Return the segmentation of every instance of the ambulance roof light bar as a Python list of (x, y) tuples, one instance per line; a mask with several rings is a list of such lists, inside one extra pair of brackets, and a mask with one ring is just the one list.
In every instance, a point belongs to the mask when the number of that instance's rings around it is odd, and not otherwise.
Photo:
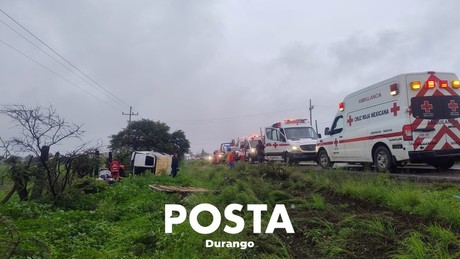
[(339, 104), (339, 109), (340, 111), (344, 111), (344, 104), (345, 103), (341, 102)]
[(260, 136), (256, 134), (252, 134), (250, 137), (252, 140), (260, 137)]
[[(449, 82), (446, 80), (441, 80), (437, 81), (433, 80), (427, 80), (424, 85), (426, 88), (431, 89), (435, 88), (438, 82), (439, 88), (448, 88), (449, 86)], [(411, 89), (414, 90), (420, 90), (422, 86), (420, 81), (414, 81), (412, 82), (411, 83)], [(450, 82), (453, 88), (460, 88), (460, 81), (458, 80), (454, 80)]]
[(307, 119), (286, 119), (285, 118), (284, 123), (305, 123)]

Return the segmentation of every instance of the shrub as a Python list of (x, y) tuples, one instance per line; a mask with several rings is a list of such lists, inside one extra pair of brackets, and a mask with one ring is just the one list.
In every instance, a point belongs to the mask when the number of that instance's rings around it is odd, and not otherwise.
[(105, 190), (108, 186), (108, 184), (104, 181), (88, 177), (84, 177), (86, 178), (77, 179), (73, 182), (72, 187), (75, 190), (79, 190), (86, 194), (95, 193), (97, 193)]
[(279, 163), (274, 163), (270, 162), (265, 164), (260, 164), (255, 170), (256, 175), (264, 179), (275, 181), (283, 181), (289, 178), (290, 174), (290, 171), (286, 170), (285, 166)]

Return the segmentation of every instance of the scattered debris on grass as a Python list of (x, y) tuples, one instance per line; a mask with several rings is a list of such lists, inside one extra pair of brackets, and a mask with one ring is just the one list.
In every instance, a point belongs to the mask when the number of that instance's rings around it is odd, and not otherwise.
[(183, 193), (187, 193), (206, 192), (211, 192), (215, 193), (218, 191), (214, 190), (210, 190), (202, 188), (194, 187), (173, 186), (160, 185), (149, 185), (150, 188), (154, 190), (159, 191), (170, 193), (178, 193), (176, 192)]

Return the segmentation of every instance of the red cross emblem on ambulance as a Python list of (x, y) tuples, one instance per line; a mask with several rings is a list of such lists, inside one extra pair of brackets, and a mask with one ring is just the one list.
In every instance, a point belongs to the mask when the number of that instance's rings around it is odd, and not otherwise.
[(351, 116), (351, 114), (347, 120), (347, 122), (349, 125), (350, 127), (352, 124), (353, 120)]
[(459, 107), (457, 103), (456, 104), (455, 100), (450, 100), (449, 104), (448, 105), (448, 106), (451, 110), (452, 112), (456, 112)]
[(433, 108), (433, 105), (428, 102), (430, 101), (424, 101), (422, 105), (421, 104), (421, 109), (425, 111), (425, 113), (429, 113)]
[(395, 115), (393, 116), (397, 116), (398, 111), (400, 111), (400, 106), (398, 106), (396, 102), (392, 104), (394, 105), (393, 106), (390, 110), (390, 112), (391, 112)]
[(276, 142), (273, 144), (274, 148), (277, 148), (278, 144)]
[(336, 138), (333, 143), (334, 143), (334, 144), (337, 148), (338, 143), (339, 143), (337, 139), (338, 138)]

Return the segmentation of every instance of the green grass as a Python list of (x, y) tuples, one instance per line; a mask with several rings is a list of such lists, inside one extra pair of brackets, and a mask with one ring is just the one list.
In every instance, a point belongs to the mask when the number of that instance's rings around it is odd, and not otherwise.
[[(460, 256), (460, 200), (453, 197), (460, 192), (460, 185), (400, 182), (393, 180), (383, 173), (366, 176), (349, 174), (345, 171), (310, 171), (304, 167), (289, 167), (279, 164), (250, 165), (240, 162), (233, 170), (224, 165), (211, 165), (205, 162), (196, 161), (183, 164), (177, 177), (145, 175), (128, 178), (114, 185), (108, 185), (89, 180), (79, 180), (57, 206), (30, 202), (19, 202), (13, 197), (6, 205), (0, 206), (0, 229), (6, 230), (5, 235), (0, 231), (0, 257), (20, 240), (15, 252), (16, 257), (87, 258), (320, 258), (391, 258), (455, 258)], [(240, 234), (232, 235), (222, 232), (225, 224), (233, 225), (224, 218), (220, 228), (214, 233), (207, 235), (196, 234), (187, 221), (173, 227), (173, 234), (164, 234), (164, 204), (183, 204), (189, 213), (192, 208), (201, 203), (211, 203), (223, 213), (226, 206), (232, 203), (241, 203), (244, 207), (240, 214), (245, 220), (245, 228)], [(271, 234), (252, 234), (253, 221), (252, 213), (246, 211), (246, 204), (268, 204), (268, 213), (262, 213), (262, 232), (267, 227), (274, 204), (285, 204), (296, 233), (287, 235), (283, 229)], [(185, 196), (154, 191), (149, 188), (149, 184), (155, 184), (199, 187), (218, 191), (214, 192), (190, 194)], [(219, 241), (253, 241), (257, 247), (245, 250), (204, 248), (204, 239)], [(204, 213), (198, 218), (204, 226), (212, 220), (209, 214)]]
[(449, 228), (442, 227), (437, 225), (431, 225), (426, 228), (424, 233), (415, 231), (411, 232), (410, 236), (402, 241), (402, 247), (399, 252), (395, 257), (398, 258), (460, 258), (460, 251), (458, 251), (460, 244), (458, 237), (458, 234), (456, 234)]
[(324, 210), (326, 207), (326, 203), (324, 197), (319, 194), (312, 194), (312, 202), (311, 204), (312, 208), (320, 210)]
[[(286, 249), (273, 234), (262, 237), (252, 235), (252, 213), (242, 212), (248, 226), (241, 233), (233, 235), (223, 232), (224, 220), (217, 232), (207, 235), (202, 235), (195, 232), (187, 221), (180, 225), (174, 225), (172, 234), (164, 234), (164, 204), (181, 204), (187, 208), (188, 213), (196, 205), (204, 202), (214, 204), (222, 213), (229, 203), (239, 203), (245, 205), (249, 203), (262, 203), (245, 182), (237, 177), (235, 172), (221, 166), (211, 167), (205, 164), (197, 163), (192, 165), (187, 164), (183, 165), (179, 176), (175, 178), (149, 175), (128, 178), (119, 183), (101, 188), (99, 193), (84, 194), (74, 190), (69, 193), (69, 197), (62, 199), (58, 207), (45, 204), (20, 202), (12, 200), (0, 208), (0, 214), (5, 216), (0, 226), (14, 227), (20, 240), (41, 240), (40, 244), (29, 242), (21, 243), (15, 253), (20, 256), (41, 257), (49, 254), (54, 258), (170, 258), (195, 258), (210, 257), (221, 258), (258, 256), (267, 258), (286, 257)], [(149, 184), (192, 186), (220, 190), (220, 194), (206, 193), (192, 194), (184, 197), (180, 195), (154, 191), (149, 188)], [(259, 246), (250, 250), (204, 248), (204, 239), (228, 241), (255, 241)], [(201, 213), (199, 219), (200, 223), (204, 225), (211, 223), (211, 219), (208, 213)], [(10, 239), (9, 235), (0, 236), (0, 240), (12, 244), (17, 241)], [(268, 215), (263, 215), (262, 229), (264, 230), (268, 221)]]
[(312, 172), (306, 175), (306, 180), (317, 188), (330, 190), (357, 199), (380, 205), (409, 214), (414, 214), (422, 216), (428, 219), (434, 219), (446, 222), (460, 229), (460, 200), (454, 197), (460, 194), (460, 186), (457, 184), (441, 184), (408, 182), (393, 180), (389, 176), (384, 174), (368, 175), (357, 175), (349, 174), (343, 171), (321, 171), (321, 173), (316, 172)]

